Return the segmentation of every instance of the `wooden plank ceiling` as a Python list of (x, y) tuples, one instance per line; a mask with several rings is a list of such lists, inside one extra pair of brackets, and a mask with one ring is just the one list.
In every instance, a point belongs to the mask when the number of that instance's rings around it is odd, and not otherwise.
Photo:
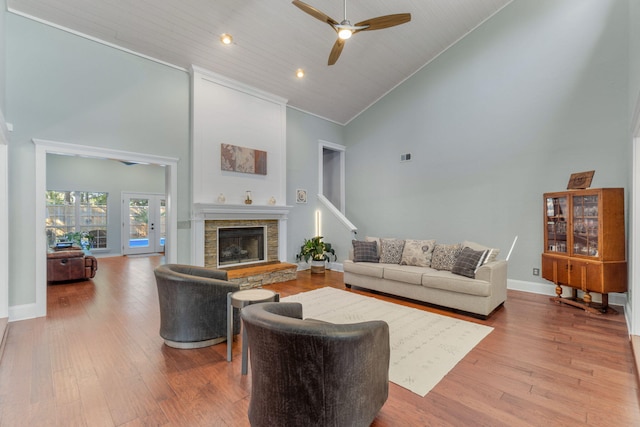
[[(328, 56), (337, 35), (328, 25), (306, 14), (286, 0), (29, 0), (8, 0), (7, 5), (10, 12), (30, 17), (101, 40), (188, 70), (193, 64), (287, 99), (291, 106), (342, 124), (347, 123), (380, 98), (508, 4), (512, 0), (348, 0), (347, 17), (352, 24), (378, 16), (397, 13), (412, 13), (412, 22), (395, 27), (355, 34), (347, 43), (338, 62), (332, 66), (327, 65)], [(344, 17), (344, 6), (342, 0), (307, 0), (306, 2), (340, 22)], [(234, 41), (230, 46), (223, 46), (219, 40), (220, 33), (231, 33)], [(295, 70), (303, 68), (306, 74), (304, 79), (295, 78)]]

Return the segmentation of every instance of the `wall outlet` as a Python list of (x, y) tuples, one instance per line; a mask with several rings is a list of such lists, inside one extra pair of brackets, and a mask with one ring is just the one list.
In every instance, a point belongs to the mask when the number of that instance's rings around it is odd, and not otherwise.
[(533, 275), (535, 276), (539, 276), (540, 274), (540, 269), (538, 268), (533, 268)]
[(407, 153), (405, 154), (401, 154), (400, 158), (401, 162), (406, 162), (411, 160), (411, 153)]

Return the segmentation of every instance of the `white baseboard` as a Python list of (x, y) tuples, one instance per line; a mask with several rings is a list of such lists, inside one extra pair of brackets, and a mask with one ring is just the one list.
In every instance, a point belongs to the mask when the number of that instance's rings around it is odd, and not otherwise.
[[(543, 295), (556, 296), (555, 289), (555, 285), (551, 283), (547, 284), (542, 283), (523, 281), (519, 280), (507, 279), (507, 288), (513, 290), (528, 292)], [(609, 293), (609, 304), (612, 305), (627, 306), (627, 293)], [(563, 287), (563, 297), (570, 297), (572, 292), (570, 287)], [(600, 303), (601, 301), (601, 294), (593, 293), (593, 301)]]
[[(327, 263), (326, 268), (330, 270), (339, 272), (343, 272), (343, 265), (342, 263), (334, 262), (331, 262)], [(297, 265), (298, 267), (297, 271), (302, 271), (310, 269), (310, 264), (309, 264), (305, 262), (298, 262)]]
[(8, 318), (1, 318), (0, 321), (0, 360), (1, 362), (2, 358), (6, 344), (7, 337), (8, 333)]
[(507, 289), (514, 290), (552, 296), (555, 296), (555, 285), (533, 282), (524, 281), (511, 279), (507, 279)]
[(38, 317), (37, 313), (38, 313), (37, 307), (35, 303), (30, 303), (32, 304), (27, 304), (11, 306), (9, 308), (9, 322), (11, 322), (30, 319)]
[(343, 272), (343, 264), (341, 263), (335, 262), (331, 262), (330, 264), (329, 262), (328, 268), (331, 270), (339, 272)]

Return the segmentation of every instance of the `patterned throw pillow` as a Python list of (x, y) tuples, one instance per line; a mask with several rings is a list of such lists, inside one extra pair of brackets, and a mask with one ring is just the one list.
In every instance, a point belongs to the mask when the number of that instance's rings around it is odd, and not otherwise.
[(442, 270), (451, 271), (454, 265), (457, 258), (462, 250), (462, 244), (447, 245), (441, 244), (436, 244), (433, 253), (431, 263), (431, 267), (438, 270)]
[(370, 242), (353, 240), (352, 243), (354, 251), (354, 255), (353, 262), (369, 262), (378, 263), (379, 261), (377, 246), (376, 241)]
[(436, 242), (435, 240), (405, 240), (402, 256), (400, 264), (425, 267), (430, 267), (432, 255)]
[(380, 257), (380, 263), (399, 264), (402, 258), (402, 254), (404, 245), (404, 240), (396, 239), (385, 239), (380, 239), (381, 244)]
[(452, 273), (472, 278), (475, 278), (475, 273), (478, 267), (481, 266), (485, 258), (489, 254), (489, 249), (479, 251), (475, 251), (468, 247), (464, 247), (460, 253), (451, 271)]

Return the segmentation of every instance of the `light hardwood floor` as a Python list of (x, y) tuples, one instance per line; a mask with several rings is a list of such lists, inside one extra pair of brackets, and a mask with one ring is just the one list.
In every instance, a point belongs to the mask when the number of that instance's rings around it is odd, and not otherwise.
[[(178, 350), (165, 347), (158, 334), (159, 318), (156, 287), (152, 269), (161, 262), (161, 257), (101, 257), (96, 277), (92, 281), (48, 286), (48, 317), (9, 323), (6, 347), (0, 365), (0, 426), (126, 426), (161, 425), (186, 426), (246, 426), (251, 376), (240, 376), (240, 346), (234, 341), (234, 362), (226, 362), (226, 343), (199, 350)], [(545, 296), (509, 291), (507, 303), (486, 322), (388, 297), (352, 290), (359, 293), (492, 326), (496, 329), (462, 360), (424, 399), (391, 383), (389, 399), (372, 425), (377, 426), (640, 426), (639, 394), (633, 358), (623, 315), (593, 315), (572, 307), (554, 305)], [(333, 272), (317, 277), (301, 271), (297, 280), (268, 286), (286, 296), (326, 285), (344, 289), (342, 273)]]

